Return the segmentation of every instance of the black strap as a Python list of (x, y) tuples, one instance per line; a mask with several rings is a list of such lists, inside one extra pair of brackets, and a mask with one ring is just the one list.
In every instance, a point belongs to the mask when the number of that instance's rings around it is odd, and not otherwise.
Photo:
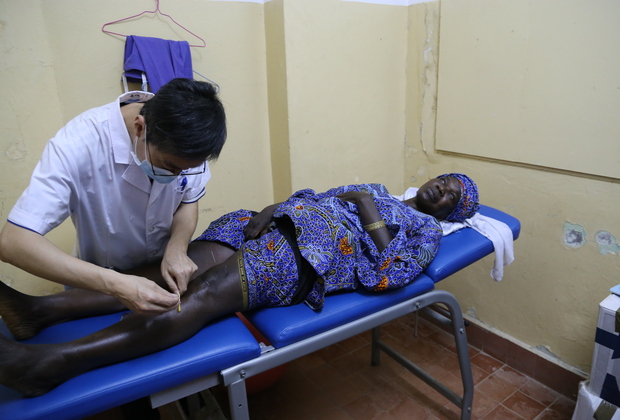
[(299, 279), (298, 280), (298, 286), (293, 295), (291, 305), (294, 305), (302, 302), (311, 291), (317, 278), (317, 274), (313, 267), (306, 259), (302, 257), (297, 243), (294, 223), (292, 221), (288, 216), (283, 216), (283, 217), (275, 219), (276, 227), (286, 240), (290, 246), (293, 252), (297, 266)]

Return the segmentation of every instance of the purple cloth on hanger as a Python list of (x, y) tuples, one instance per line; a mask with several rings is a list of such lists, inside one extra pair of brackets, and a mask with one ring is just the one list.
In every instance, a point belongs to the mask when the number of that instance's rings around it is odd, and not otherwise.
[(188, 41), (173, 41), (150, 37), (132, 36), (127, 36), (125, 47), (124, 75), (131, 81), (142, 83), (142, 72), (146, 73), (151, 92), (156, 93), (162, 85), (175, 78), (179, 77), (192, 79), (193, 75), (190, 49)]

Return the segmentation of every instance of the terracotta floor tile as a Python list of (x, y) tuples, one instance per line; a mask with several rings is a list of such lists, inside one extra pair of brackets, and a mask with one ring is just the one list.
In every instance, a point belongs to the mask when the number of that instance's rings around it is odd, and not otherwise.
[(380, 364), (373, 367), (384, 380), (390, 381), (396, 377), (400, 377), (403, 373), (407, 371), (404, 367), (397, 362), (386, 355), (382, 354), (380, 358)]
[(407, 399), (391, 410), (389, 412), (390, 417), (394, 420), (409, 420), (413, 419), (420, 420), (438, 420), (438, 417), (427, 407), (425, 407), (410, 399)]
[(455, 353), (457, 352), (456, 348), (455, 339), (453, 335), (449, 333), (442, 330), (439, 330), (429, 335), (429, 338), (438, 344)]
[(440, 351), (445, 350), (442, 346), (431, 340), (424, 338), (420, 338), (416, 339), (413, 339), (411, 343), (409, 343), (407, 347), (412, 351), (423, 358), (427, 358), (431, 357)]
[(395, 324), (390, 324), (385, 326), (381, 328), (382, 333), (389, 335), (395, 338), (404, 342), (408, 342), (411, 340), (415, 339), (414, 334), (414, 328), (407, 325), (400, 323)]
[(370, 345), (367, 345), (355, 351), (337, 359), (331, 362), (330, 365), (344, 376), (348, 376), (354, 373), (371, 366), (371, 352)]
[(520, 388), (528, 382), (529, 378), (523, 374), (517, 371), (509, 366), (504, 365), (503, 367), (494, 373), (495, 376), (504, 380), (516, 387)]
[(417, 365), (428, 374), (434, 378), (439, 380), (444, 376), (449, 373), (450, 369), (446, 369), (437, 363), (433, 360), (429, 359), (426, 359), (417, 364)]
[(345, 356), (349, 353), (338, 343), (337, 343), (320, 350), (314, 353), (327, 363)]
[(352, 374), (348, 378), (352, 385), (362, 392), (367, 393), (371, 392), (377, 388), (384, 386), (388, 382), (380, 376), (375, 366), (369, 366), (359, 371)]
[(322, 419), (331, 415), (331, 413), (342, 409), (339, 405), (333, 402), (326, 398), (324, 394), (319, 394), (314, 397), (310, 397), (300, 406), (308, 418), (315, 419)]
[(435, 391), (419, 378), (409, 372), (404, 372), (403, 374), (395, 377), (390, 381), (391, 384), (406, 395), (407, 397), (411, 397), (416, 394), (421, 393), (427, 393), (433, 391)]
[[(475, 386), (477, 385), (489, 376), (490, 376), (490, 373), (473, 364), (471, 364), (473, 380)], [(460, 371), (460, 367), (458, 371), (459, 373)]]
[(483, 418), (483, 420), (523, 420), (523, 418), (502, 405), (500, 405)]
[(434, 332), (440, 329), (435, 325), (431, 323), (427, 320), (415, 313), (404, 316), (396, 320), (414, 329), (416, 325), (416, 317), (417, 319), (418, 335), (424, 337), (428, 336)]
[(394, 418), (392, 414), (385, 412), (383, 413), (374, 419), (375, 420), (394, 420)]
[[(409, 353), (411, 357), (415, 357), (415, 359), (410, 359), (415, 363), (423, 359), (425, 357), (415, 354), (406, 343), (401, 340), (394, 337), (388, 334), (381, 335), (381, 340), (395, 351), (402, 354)], [(381, 358), (385, 357), (382, 353)]]
[(517, 391), (511, 396), (501, 403), (503, 405), (527, 420), (534, 420), (546, 407), (520, 391)]
[(463, 386), (461, 377), (456, 375), (449, 373), (442, 377), (440, 381), (443, 384), (458, 395), (461, 396), (463, 395)]
[(364, 394), (355, 388), (351, 386), (349, 381), (347, 381), (345, 377), (340, 380), (332, 383), (322, 388), (324, 395), (333, 402), (337, 404), (342, 407), (360, 397)]
[(552, 409), (547, 408), (534, 420), (569, 420), (572, 418), (572, 414), (568, 416)]
[(459, 360), (456, 354), (446, 349), (441, 349), (426, 360), (433, 362), (444, 369), (448, 372), (452, 371), (456, 373), (460, 376)]
[[(436, 327), (436, 326), (421, 318), (419, 318), (417, 329), (418, 333), (418, 336), (427, 337), (436, 331), (440, 329)], [(411, 324), (407, 324), (415, 330), (415, 318), (411, 317)]]
[[(459, 408), (454, 405), (450, 405), (442, 408), (436, 415), (441, 420), (460, 420), (461, 416), (461, 412), (460, 408)], [(473, 420), (477, 420), (481, 418), (472, 413), (470, 419)]]
[(547, 387), (535, 380), (530, 378), (526, 384), (520, 388), (520, 391), (529, 396), (535, 400), (539, 402), (545, 406), (548, 406), (554, 402), (558, 398), (560, 394), (553, 390)]
[(318, 352), (314, 352), (293, 361), (289, 364), (303, 372), (309, 370), (314, 369), (325, 364), (326, 363), (324, 358), (322, 358)]
[(292, 401), (297, 404), (295, 411), (301, 417), (308, 419), (318, 418), (342, 407), (327, 398), (323, 393), (314, 393), (306, 396), (305, 398)]
[[(404, 419), (427, 420), (460, 420), (460, 409), (423, 381), (383, 353), (377, 366), (371, 366), (370, 331), (291, 362), (279, 382), (263, 392), (247, 397), (251, 420), (397, 420)], [(475, 347), (469, 346), (475, 388), (471, 420), (570, 420), (576, 402)], [(420, 318), (417, 338), (413, 337), (414, 317), (408, 316), (390, 322), (383, 329), (382, 339), (457, 394), (462, 395), (462, 382), (456, 354), (452, 350), (453, 340), (450, 334)], [(214, 395), (225, 415), (229, 414), (227, 394), (225, 388), (216, 386)]]
[(492, 374), (475, 388), (487, 396), (500, 403), (510, 396), (517, 390), (516, 386)]
[(549, 406), (549, 408), (559, 413), (567, 418), (570, 418), (575, 408), (576, 402), (569, 399), (563, 396), (559, 396), (557, 400)]
[(468, 345), (468, 350), (470, 359), (481, 353), (480, 349), (477, 348), (471, 345)]
[(319, 387), (323, 387), (335, 381), (343, 379), (341, 373), (336, 371), (331, 365), (328, 364), (309, 371), (305, 373), (306, 377), (308, 378)]
[(391, 410), (396, 406), (400, 404), (406, 399), (408, 398), (403, 392), (390, 383), (386, 382), (369, 393), (367, 395), (371, 397), (374, 401), (382, 410), (387, 411)]
[(349, 353), (355, 351), (371, 342), (371, 337), (369, 331), (368, 334), (364, 333), (352, 337), (337, 344), (345, 351)]
[(444, 396), (432, 388), (428, 387), (426, 392), (415, 393), (408, 396), (419, 404), (427, 408), (433, 412), (437, 412), (447, 405), (452, 404)]
[(356, 420), (350, 416), (345, 410), (341, 409), (337, 409), (332, 411), (331, 411), (323, 416), (321, 417), (315, 417), (316, 420)]
[(384, 412), (376, 403), (370, 396), (364, 395), (359, 398), (343, 407), (346, 412), (353, 418), (357, 420), (371, 420), (378, 416)]
[(498, 402), (475, 389), (474, 391), (473, 406), (472, 414), (478, 417), (478, 418), (482, 418), (488, 414), (498, 406)]
[(504, 365), (502, 362), (484, 353), (480, 353), (471, 357), (471, 363), (476, 366), (491, 374), (494, 373)]

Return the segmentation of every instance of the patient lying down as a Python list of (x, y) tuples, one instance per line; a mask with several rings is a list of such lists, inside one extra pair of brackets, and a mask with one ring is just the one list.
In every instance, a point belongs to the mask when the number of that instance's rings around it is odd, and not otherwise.
[[(271, 205), (258, 214), (243, 210), (228, 214), (213, 222), (205, 232), (188, 247), (188, 254), (199, 268), (187, 291), (181, 298), (182, 310), (156, 315), (133, 314), (103, 330), (74, 341), (56, 344), (30, 345), (13, 341), (0, 335), (0, 383), (30, 396), (37, 396), (47, 392), (72, 377), (103, 366), (124, 361), (165, 349), (190, 338), (209, 322), (221, 316), (249, 309), (291, 305), (304, 302), (316, 311), (322, 307), (325, 294), (340, 290), (355, 289), (360, 285), (368, 290), (377, 291), (402, 287), (415, 279), (436, 255), (442, 233), (437, 220), (461, 221), (472, 216), (478, 209), (478, 193), (475, 183), (464, 174), (446, 174), (425, 183), (414, 198), (402, 202), (390, 195), (384, 186), (377, 184), (352, 185), (335, 188), (323, 193), (301, 189), (283, 203)], [(47, 326), (68, 320), (117, 312), (126, 309), (115, 298), (89, 290), (74, 289), (48, 296), (34, 297), (20, 293), (0, 282), (0, 315), (17, 341), (30, 338)], [(164, 286), (158, 264), (132, 270)]]

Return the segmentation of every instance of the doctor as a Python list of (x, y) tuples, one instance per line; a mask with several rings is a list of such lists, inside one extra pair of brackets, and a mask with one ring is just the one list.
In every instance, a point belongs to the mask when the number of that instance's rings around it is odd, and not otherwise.
[[(49, 141), (26, 189), (13, 208), (0, 234), (0, 259), (35, 275), (67, 286), (98, 291), (115, 297), (131, 310), (142, 313), (163, 313), (175, 307), (197, 267), (187, 255), (187, 247), (197, 225), (199, 200), (205, 193), (205, 185), (210, 177), (208, 162), (218, 157), (226, 139), (226, 125), (224, 109), (212, 85), (187, 79), (173, 79), (155, 94), (144, 92), (128, 92), (109, 104), (89, 110), (74, 118)], [(64, 253), (44, 236), (70, 216), (77, 232), (76, 257)], [(119, 273), (162, 258), (161, 272), (170, 292), (144, 277)]]

